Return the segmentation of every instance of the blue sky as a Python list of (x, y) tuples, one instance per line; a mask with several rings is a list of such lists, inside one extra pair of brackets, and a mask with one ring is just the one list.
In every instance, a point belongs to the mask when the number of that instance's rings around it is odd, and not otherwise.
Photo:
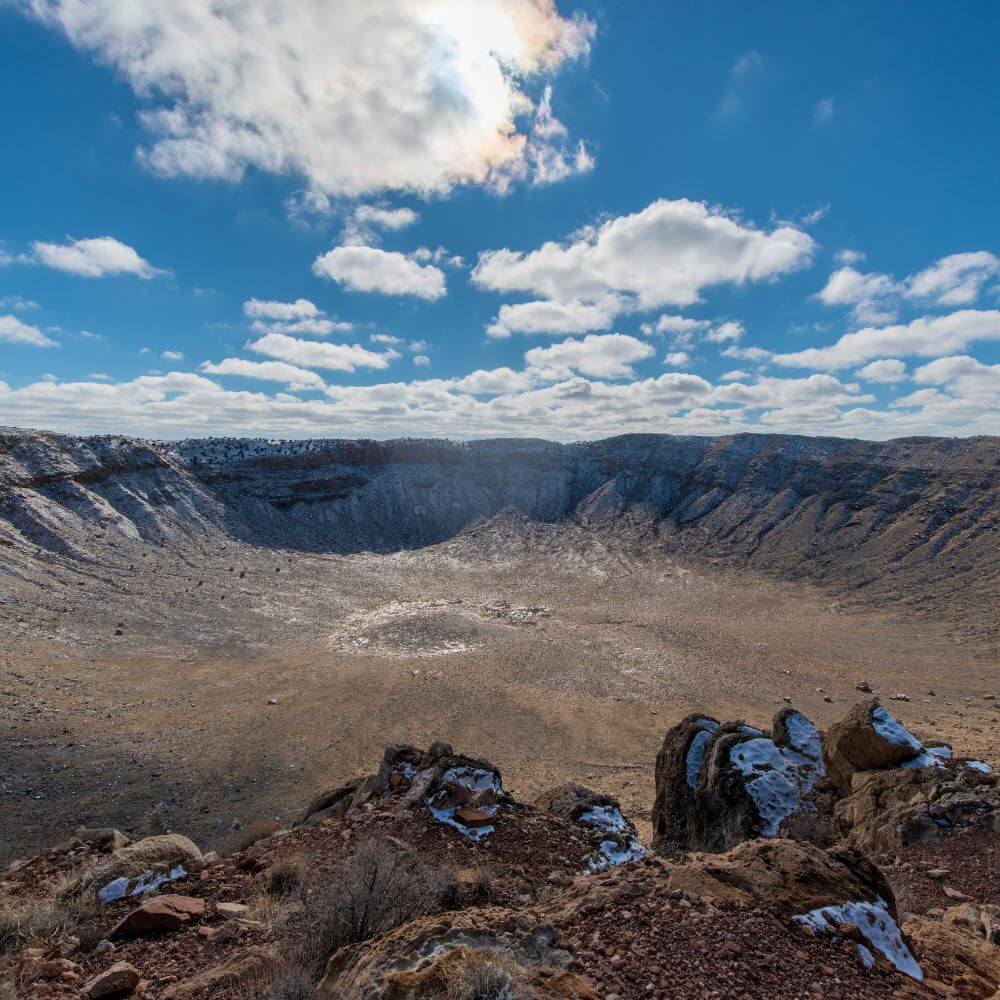
[(163, 437), (218, 434), (294, 436), (543, 436), (567, 440), (632, 431), (724, 433), (748, 430), (872, 437), (1000, 433), (1000, 214), (996, 4), (632, 2), (510, 0), (370, 0), (364, 4), (235, 0), (222, 12), (201, 0), (0, 0), (0, 82), (6, 144), (0, 168), (0, 423)]

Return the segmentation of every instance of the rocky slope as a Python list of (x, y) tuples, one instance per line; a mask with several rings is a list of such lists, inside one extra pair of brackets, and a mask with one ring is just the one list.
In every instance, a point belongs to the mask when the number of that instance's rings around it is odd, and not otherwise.
[(82, 438), (11, 429), (0, 434), (0, 568), (18, 572), (25, 560), (57, 556), (101, 562), (103, 544), (117, 540), (163, 545), (194, 536), (224, 537), (262, 547), (340, 553), (413, 549), (471, 533), (489, 543), (488, 519), (502, 518), (492, 540), (504, 538), (504, 519), (513, 512), (544, 525), (568, 522), (647, 546), (820, 583), (856, 601), (913, 608), (951, 619), (995, 599), (1000, 572), (1000, 443), (997, 438), (897, 440), (883, 443), (788, 436), (742, 435), (713, 438), (635, 435), (569, 446), (528, 440), (455, 443), (443, 441), (292, 441), (213, 439), (168, 444), (117, 437)]
[[(876, 701), (861, 702), (823, 735), (795, 709), (782, 710), (768, 729), (692, 717), (667, 731), (657, 770), (655, 842), (646, 848), (615, 799), (576, 785), (550, 789), (529, 805), (510, 797), (494, 764), (458, 754), (448, 745), (388, 747), (377, 772), (319, 793), (289, 829), (272, 823), (236, 833), (218, 857), (177, 832), (132, 841), (118, 830), (80, 828), (63, 844), (0, 870), (0, 996), (15, 998), (145, 997), (153, 1000), (670, 1000), (696, 996), (727, 998), (991, 998), (1000, 986), (1000, 890), (989, 869), (1000, 843), (1000, 783), (990, 768), (939, 745), (923, 745)], [(708, 852), (695, 818), (710, 819), (729, 835)], [(771, 767), (743, 767), (749, 756), (763, 757), (786, 754)], [(784, 814), (773, 824), (776, 801)]]

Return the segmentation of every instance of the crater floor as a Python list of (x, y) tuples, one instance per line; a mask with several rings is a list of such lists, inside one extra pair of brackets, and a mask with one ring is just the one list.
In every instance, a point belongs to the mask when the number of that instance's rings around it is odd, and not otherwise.
[(21, 856), (51, 844), (75, 824), (112, 825), (136, 832), (182, 829), (212, 844), (237, 823), (294, 815), (315, 790), (366, 770), (388, 741), (427, 745), (438, 737), (498, 763), (508, 787), (522, 800), (560, 780), (575, 779), (618, 796), (641, 827), (652, 804), (654, 758), (665, 729), (691, 710), (765, 723), (788, 698), (822, 726), (841, 716), (863, 678), (884, 696), (905, 695), (892, 711), (920, 736), (956, 740), (969, 754), (1000, 764), (1000, 666), (982, 631), (907, 615), (904, 605), (882, 613), (843, 607), (824, 591), (634, 547), (625, 539), (565, 524), (525, 528), (544, 537), (471, 535), (423, 549), (380, 555), (322, 555), (196, 540), (168, 547), (122, 542), (103, 564), (62, 559), (5, 579), (0, 657), (0, 834), (0, 860)]

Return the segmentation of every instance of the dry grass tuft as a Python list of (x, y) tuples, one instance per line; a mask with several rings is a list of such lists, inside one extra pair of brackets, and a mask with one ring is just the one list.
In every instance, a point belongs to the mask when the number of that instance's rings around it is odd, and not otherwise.
[(466, 949), (458, 960), (450, 967), (446, 989), (439, 1000), (533, 1000), (538, 995), (522, 978), (523, 969), (500, 949)]
[(269, 870), (267, 878), (267, 890), (273, 895), (279, 897), (286, 897), (300, 892), (306, 885), (308, 877), (308, 868), (305, 858), (301, 855), (292, 855), (279, 859)]
[(10, 901), (0, 904), (0, 953), (8, 952), (22, 946), (44, 943), (60, 935), (73, 932), (77, 922), (75, 915), (69, 910), (47, 899), (29, 899), (16, 902)]

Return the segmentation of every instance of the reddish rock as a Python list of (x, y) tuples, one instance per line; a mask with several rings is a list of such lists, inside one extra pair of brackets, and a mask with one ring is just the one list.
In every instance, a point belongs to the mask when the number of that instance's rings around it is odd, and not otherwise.
[(128, 962), (118, 962), (113, 965), (90, 981), (84, 988), (84, 994), (91, 1000), (100, 1000), (100, 998), (123, 997), (133, 993), (141, 978), (139, 971)]
[(454, 817), (467, 828), (479, 828), (491, 825), (494, 821), (494, 817), (488, 812), (468, 806), (457, 809)]
[(114, 928), (109, 937), (130, 938), (176, 930), (205, 914), (205, 903), (203, 899), (179, 895), (169, 894), (154, 898), (142, 904), (123, 918)]

